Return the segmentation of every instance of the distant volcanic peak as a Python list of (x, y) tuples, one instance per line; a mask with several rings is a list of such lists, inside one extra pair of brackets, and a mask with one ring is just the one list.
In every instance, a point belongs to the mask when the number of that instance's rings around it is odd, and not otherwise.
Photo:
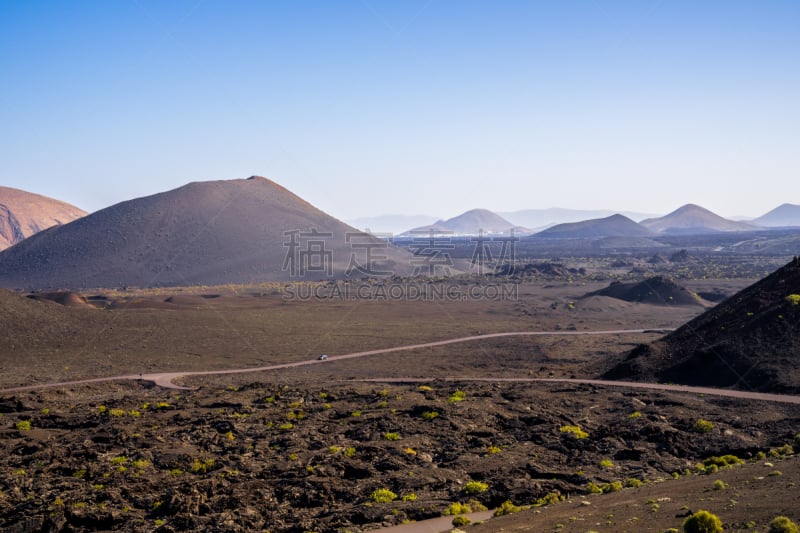
[(643, 226), (660, 233), (705, 233), (752, 230), (753, 226), (745, 223), (732, 221), (724, 218), (703, 207), (693, 204), (685, 204), (674, 211), (662, 217), (647, 219), (640, 222)]
[(440, 220), (430, 225), (418, 227), (408, 231), (407, 234), (429, 231), (444, 233), (451, 233), (463, 235), (475, 235), (479, 233), (506, 233), (512, 230), (526, 232), (526, 228), (519, 228), (499, 215), (487, 209), (473, 209), (446, 220)]
[(623, 215), (615, 214), (607, 217), (576, 222), (559, 224), (534, 235), (534, 237), (551, 238), (591, 238), (614, 237), (644, 237), (652, 235), (651, 231)]
[(785, 203), (751, 221), (754, 224), (765, 227), (782, 227), (800, 226), (800, 205)]

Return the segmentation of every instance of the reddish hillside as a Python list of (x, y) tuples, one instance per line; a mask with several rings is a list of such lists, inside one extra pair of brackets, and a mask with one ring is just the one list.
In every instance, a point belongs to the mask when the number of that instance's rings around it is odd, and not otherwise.
[(66, 203), (40, 195), (12, 188), (0, 186), (0, 250), (7, 248), (38, 232), (51, 227), (68, 223), (86, 215), (85, 211)]

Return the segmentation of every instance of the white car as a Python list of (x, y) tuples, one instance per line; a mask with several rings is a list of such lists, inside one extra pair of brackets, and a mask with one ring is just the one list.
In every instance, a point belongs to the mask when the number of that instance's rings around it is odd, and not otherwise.
[(322, 354), (317, 357), (317, 360), (322, 361), (324, 361), (328, 359), (328, 355), (326, 354)]

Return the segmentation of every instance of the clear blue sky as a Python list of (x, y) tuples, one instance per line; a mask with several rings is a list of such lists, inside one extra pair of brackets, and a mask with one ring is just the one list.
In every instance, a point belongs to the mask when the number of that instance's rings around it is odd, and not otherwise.
[(180, 186), (189, 181), (266, 175), (340, 219), (392, 212), (451, 216), (473, 207), (507, 210), (556, 206), (666, 212), (686, 202), (698, 203), (725, 215), (758, 215), (784, 201), (800, 202), (800, 2), (759, 0), (508, 1), (430, 0), (275, 1), (161, 0), (68, 1), (4, 0), (0, 4), (0, 183), (63, 199), (89, 210)]

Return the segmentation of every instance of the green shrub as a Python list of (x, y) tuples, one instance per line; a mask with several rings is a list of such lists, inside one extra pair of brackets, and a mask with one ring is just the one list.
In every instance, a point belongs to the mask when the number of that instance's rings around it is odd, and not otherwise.
[(393, 432), (387, 432), (383, 435), (386, 440), (391, 441), (396, 441), (400, 440), (401, 437), (400, 437), (399, 433)]
[(606, 483), (601, 486), (602, 491), (604, 494), (612, 492), (616, 492), (622, 490), (623, 486), (621, 481), (615, 481), (610, 483)]
[(460, 390), (456, 390), (448, 399), (448, 403), (454, 403), (464, 401), (466, 398), (466, 394), (465, 392)]
[(494, 511), (494, 516), (501, 516), (516, 513), (522, 510), (522, 508), (513, 504), (511, 500), (506, 500)]
[(15, 423), (15, 428), (20, 431), (27, 431), (31, 429), (31, 421), (27, 420), (23, 420), (25, 421), (19, 421)]
[(703, 464), (707, 467), (711, 465), (715, 465), (720, 468), (728, 467), (744, 463), (744, 461), (736, 456), (734, 455), (729, 454), (718, 457), (714, 456), (710, 457), (704, 460)]
[(421, 414), (422, 418), (426, 420), (432, 420), (438, 417), (439, 413), (435, 411), (426, 411)]
[(472, 521), (469, 517), (462, 515), (460, 515), (455, 517), (452, 521), (452, 525), (456, 527), (464, 526), (468, 525), (472, 523)]
[(723, 490), (727, 488), (727, 485), (721, 480), (715, 480), (712, 486), (712, 490)]
[(491, 445), (487, 447), (487, 453), (488, 455), (492, 455), (497, 454), (502, 452), (502, 448), (495, 446)]
[(791, 294), (786, 297), (786, 301), (789, 305), (794, 306), (800, 305), (800, 294)]
[(704, 510), (700, 510), (685, 519), (683, 527), (685, 533), (722, 533), (723, 531), (721, 520), (715, 515)]
[(767, 533), (800, 533), (800, 527), (789, 518), (784, 516), (778, 516), (771, 521)]
[(644, 484), (641, 480), (634, 478), (630, 478), (625, 481), (625, 486), (631, 488), (636, 488), (640, 487)]
[(389, 489), (382, 488), (376, 490), (370, 495), (370, 499), (377, 503), (388, 503), (393, 501), (397, 499), (397, 495)]
[(208, 459), (202, 460), (198, 459), (194, 459), (191, 467), (191, 471), (196, 474), (205, 474), (214, 467), (215, 463), (215, 459)]
[(641, 412), (637, 411), (634, 412), (628, 415), (628, 418), (632, 419), (636, 419), (641, 417), (643, 416)]
[(417, 500), (417, 495), (414, 493), (409, 493), (411, 494), (407, 494), (402, 497), (402, 501), (407, 502), (412, 502)]
[(469, 504), (457, 502), (453, 502), (443, 512), (443, 516), (452, 516), (470, 513), (473, 511)]
[(602, 459), (600, 462), (600, 466), (604, 468), (612, 468), (614, 467), (614, 463), (609, 459)]
[(693, 425), (693, 430), (699, 433), (708, 433), (712, 431), (714, 427), (713, 423), (707, 420), (701, 419), (697, 419)]
[(603, 488), (593, 482), (588, 482), (586, 488), (588, 494), (602, 494), (603, 492)]
[(488, 491), (488, 484), (483, 482), (477, 481), (470, 481), (465, 484), (463, 488), (463, 492), (469, 495), (474, 495), (482, 493)]
[(560, 427), (560, 432), (569, 434), (573, 435), (578, 438), (581, 439), (587, 438), (590, 435), (579, 426), (575, 425), (566, 425)]
[(540, 498), (537, 499), (535, 506), (542, 506), (555, 504), (565, 499), (558, 491), (553, 491)]
[(770, 450), (769, 455), (773, 457), (785, 456), (794, 454), (794, 450), (793, 446), (789, 444), (784, 444), (786, 445)]

